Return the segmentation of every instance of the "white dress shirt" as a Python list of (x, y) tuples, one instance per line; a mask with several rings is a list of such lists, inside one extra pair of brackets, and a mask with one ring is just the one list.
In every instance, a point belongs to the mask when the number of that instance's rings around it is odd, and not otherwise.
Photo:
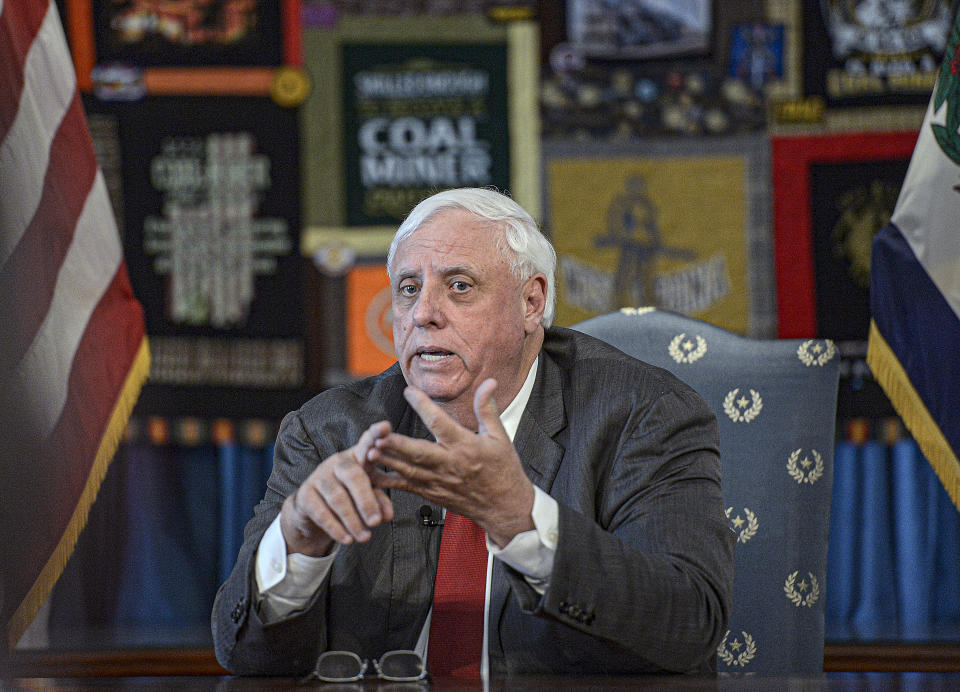
[[(328, 573), (339, 548), (335, 547), (329, 556), (313, 557), (297, 553), (287, 554), (278, 515), (266, 531), (258, 548), (255, 567), (255, 577), (259, 592), (259, 612), (265, 623), (273, 622), (305, 607)], [(499, 548), (487, 538), (488, 557), (484, 614), (484, 636), (481, 671), (485, 680), (488, 672), (487, 627), (493, 557), (498, 558), (524, 575), (526, 580), (538, 593), (544, 594), (548, 586), (558, 539), (559, 510), (556, 501), (536, 486), (532, 514), (535, 529), (517, 534), (503, 549)], [(538, 358), (531, 367), (519, 392), (499, 417), (512, 443), (533, 387), (538, 363)], [(415, 649), (425, 661), (430, 627), (429, 614)]]

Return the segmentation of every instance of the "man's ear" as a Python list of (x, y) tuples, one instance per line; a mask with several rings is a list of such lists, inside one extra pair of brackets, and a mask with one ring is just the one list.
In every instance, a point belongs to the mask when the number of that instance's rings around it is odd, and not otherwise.
[(524, 317), (526, 333), (534, 332), (541, 325), (546, 304), (547, 279), (543, 273), (537, 273), (526, 280), (521, 288), (525, 311)]

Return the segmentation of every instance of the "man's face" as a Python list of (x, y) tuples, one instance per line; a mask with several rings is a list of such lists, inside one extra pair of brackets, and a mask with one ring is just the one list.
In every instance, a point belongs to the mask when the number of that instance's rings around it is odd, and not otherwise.
[(472, 399), (477, 386), (490, 376), (498, 380), (497, 401), (502, 410), (520, 388), (532, 361), (528, 336), (539, 332), (544, 300), (545, 280), (540, 273), (522, 283), (514, 277), (495, 241), (501, 231), (474, 214), (457, 208), (439, 212), (398, 245), (392, 264), (393, 322), (394, 340), (400, 366), (407, 382), (421, 389), (436, 402), (453, 404), (447, 410), (464, 424), (472, 424)]

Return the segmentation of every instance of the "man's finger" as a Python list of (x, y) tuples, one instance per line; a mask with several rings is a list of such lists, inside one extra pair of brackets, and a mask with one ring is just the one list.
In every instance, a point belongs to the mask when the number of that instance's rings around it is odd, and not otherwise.
[(370, 456), (374, 462), (411, 480), (420, 482), (434, 473), (436, 469), (444, 463), (442, 459), (437, 456), (438, 447), (436, 443), (412, 438), (396, 434), (392, 434), (377, 441), (375, 448), (371, 452)]
[(357, 511), (367, 527), (377, 526), (382, 520), (379, 504), (374, 494), (372, 485), (367, 472), (362, 466), (351, 461), (339, 464), (334, 467), (334, 476), (340, 483), (348, 495), (349, 504), (345, 509)]
[(469, 432), (446, 413), (421, 390), (413, 386), (407, 386), (404, 391), (404, 396), (407, 401), (420, 417), (439, 443), (451, 442), (464, 432)]
[(411, 490), (411, 484), (405, 477), (398, 473), (394, 472), (388, 472), (377, 468), (370, 472), (371, 478), (377, 489), (383, 488), (405, 490)]
[(315, 487), (306, 485), (291, 496), (292, 500), (291, 514), (288, 518), (293, 528), (305, 539), (314, 539), (320, 531), (324, 533), (337, 543), (348, 544), (353, 543), (353, 537), (327, 505), (322, 496)]
[[(369, 531), (357, 507), (356, 502), (351, 493), (340, 479), (335, 476), (319, 480), (316, 489), (323, 502), (339, 522), (350, 534), (354, 539), (360, 542), (366, 541), (370, 536)], [(371, 500), (375, 503), (370, 490)]]
[(500, 412), (494, 394), (497, 388), (497, 380), (490, 378), (481, 383), (475, 394), (473, 403), (475, 416), (478, 422), (478, 434), (495, 434), (499, 432), (502, 436), (506, 436), (506, 432), (500, 420)]
[[(444, 445), (425, 439), (412, 438), (398, 433), (392, 433), (382, 438), (378, 439), (367, 457), (375, 464), (381, 464), (395, 470), (403, 472), (408, 469), (415, 473), (419, 471), (431, 472), (446, 466), (450, 463), (448, 448)], [(474, 433), (469, 433), (472, 438)]]
[(376, 440), (385, 436), (391, 432), (392, 428), (388, 421), (381, 421), (372, 425), (365, 430), (354, 447), (356, 459), (358, 463), (363, 464), (367, 461), (366, 457), (370, 449), (374, 444)]
[(393, 520), (394, 516), (394, 510), (392, 502), (385, 492), (379, 488), (375, 488), (374, 491), (375, 496), (380, 506), (381, 514), (385, 522), (389, 522)]

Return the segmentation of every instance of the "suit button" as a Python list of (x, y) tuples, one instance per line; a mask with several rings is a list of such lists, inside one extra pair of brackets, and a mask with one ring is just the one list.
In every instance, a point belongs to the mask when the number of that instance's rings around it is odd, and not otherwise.
[(241, 620), (243, 613), (243, 608), (245, 604), (246, 598), (242, 598), (235, 606), (231, 613), (231, 619), (235, 622), (233, 623), (237, 623)]

